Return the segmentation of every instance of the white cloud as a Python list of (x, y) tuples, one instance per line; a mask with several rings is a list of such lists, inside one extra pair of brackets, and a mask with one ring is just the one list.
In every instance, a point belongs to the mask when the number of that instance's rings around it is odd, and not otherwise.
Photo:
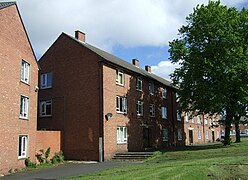
[(174, 68), (178, 68), (181, 66), (178, 64), (172, 64), (168, 59), (167, 61), (163, 61), (159, 62), (157, 66), (153, 66), (151, 67), (152, 69), (152, 73), (153, 73), (168, 80), (170, 80), (170, 76), (169, 75), (176, 69)]

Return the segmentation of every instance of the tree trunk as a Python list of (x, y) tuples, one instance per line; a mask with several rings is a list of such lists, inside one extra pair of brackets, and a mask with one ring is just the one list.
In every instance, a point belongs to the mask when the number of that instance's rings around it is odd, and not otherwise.
[(235, 127), (236, 135), (236, 139), (235, 143), (237, 143), (241, 142), (240, 137), (240, 129), (239, 122), (235, 120)]
[(226, 111), (225, 127), (225, 133), (224, 146), (229, 145), (230, 145), (231, 141), (230, 135), (230, 131), (232, 122), (232, 116), (233, 118), (232, 114), (233, 114), (229, 108), (227, 108)]

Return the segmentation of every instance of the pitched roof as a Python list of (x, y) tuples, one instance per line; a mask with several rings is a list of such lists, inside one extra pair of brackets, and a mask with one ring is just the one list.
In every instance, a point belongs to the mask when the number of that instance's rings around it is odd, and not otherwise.
[(116, 65), (124, 69), (127, 69), (131, 71), (146, 77), (150, 79), (153, 79), (167, 86), (177, 89), (177, 87), (173, 86), (170, 81), (164, 79), (152, 73), (147, 72), (147, 71), (137, 67), (132, 64), (125, 61), (113, 55), (102, 50), (87, 43), (82, 42), (75, 38), (71, 36), (64, 33), (63, 33), (72, 39), (77, 42), (81, 45), (89, 49), (101, 57), (106, 61)]
[(16, 4), (15, 2), (0, 2), (0, 9), (10, 6)]

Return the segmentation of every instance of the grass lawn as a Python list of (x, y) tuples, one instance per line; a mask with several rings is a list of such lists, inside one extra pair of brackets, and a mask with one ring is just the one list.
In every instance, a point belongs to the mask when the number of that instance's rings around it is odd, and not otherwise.
[(241, 143), (232, 143), (231, 146), (224, 147), (222, 144), (199, 146), (178, 151), (168, 152), (158, 152), (144, 164), (136, 164), (128, 166), (121, 167), (98, 172), (93, 174), (83, 175), (69, 179), (104, 179), (108, 180), (117, 179), (179, 179), (187, 180), (202, 179), (231, 179), (229, 180), (238, 179), (248, 179), (248, 139), (243, 138)]

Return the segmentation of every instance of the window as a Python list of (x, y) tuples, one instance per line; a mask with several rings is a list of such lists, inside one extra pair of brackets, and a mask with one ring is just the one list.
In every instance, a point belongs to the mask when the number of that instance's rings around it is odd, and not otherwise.
[(124, 75), (123, 71), (119, 70), (116, 70), (116, 84), (123, 85), (124, 85)]
[(210, 139), (209, 138), (209, 132), (207, 131), (206, 130), (205, 135), (206, 140)]
[(162, 98), (165, 99), (167, 98), (167, 90), (163, 88), (161, 89), (162, 91)]
[(143, 116), (143, 102), (139, 101), (138, 100), (136, 105), (137, 113), (138, 116)]
[(179, 96), (177, 92), (176, 93), (176, 102), (179, 102)]
[(208, 117), (205, 117), (205, 125), (208, 125)]
[(236, 131), (234, 130), (230, 130), (230, 135), (235, 135), (236, 133)]
[(167, 119), (167, 107), (161, 107), (162, 115), (162, 119)]
[(248, 129), (245, 129), (245, 134), (247, 134), (248, 136)]
[(29, 76), (30, 68), (30, 64), (22, 60), (21, 67), (21, 81), (24, 82), (28, 84), (29, 82)]
[(127, 128), (125, 127), (117, 127), (117, 144), (127, 143)]
[(182, 140), (183, 139), (182, 136), (183, 136), (182, 133), (182, 129), (178, 129), (178, 140)]
[(124, 97), (116, 96), (116, 111), (117, 113), (121, 113), (126, 114), (127, 112), (127, 101), (126, 97)]
[(20, 101), (20, 118), (28, 119), (28, 115), (29, 103), (29, 98), (24, 96), (21, 96)]
[(177, 110), (177, 121), (181, 121), (181, 115), (179, 110)]
[(188, 122), (188, 113), (186, 111), (185, 116), (185, 121)]
[(142, 91), (142, 82), (141, 78), (137, 77), (136, 78), (136, 90)]
[(198, 139), (201, 139), (202, 134), (201, 131), (198, 131)]
[(200, 115), (198, 115), (197, 118), (197, 123), (200, 124), (201, 124)]
[(154, 84), (155, 83), (151, 82), (149, 84), (149, 93), (150, 95), (154, 95), (155, 89)]
[(162, 129), (162, 140), (164, 141), (168, 141), (168, 129)]
[(150, 117), (155, 117), (155, 105), (154, 104), (150, 104), (149, 107), (149, 111)]
[(19, 141), (18, 154), (18, 158), (26, 158), (27, 156), (27, 135), (20, 135), (19, 137)]
[(45, 74), (41, 74), (41, 89), (51, 88), (52, 86), (52, 73), (43, 73)]
[(193, 124), (194, 122), (194, 115), (192, 115), (192, 120), (191, 118)]
[(40, 101), (40, 116), (43, 117), (51, 116), (52, 114), (52, 101), (50, 100), (46, 100), (44, 101)]

